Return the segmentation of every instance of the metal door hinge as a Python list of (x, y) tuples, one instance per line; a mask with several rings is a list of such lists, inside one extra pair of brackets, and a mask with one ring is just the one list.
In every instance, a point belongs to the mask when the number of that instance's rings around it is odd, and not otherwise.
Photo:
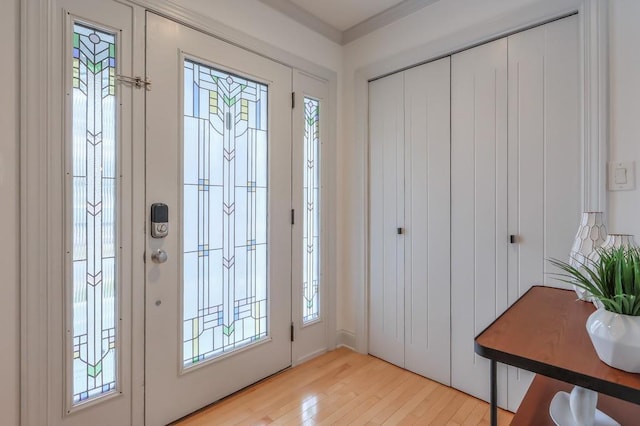
[(291, 97), (291, 101), (292, 109), (295, 109), (295, 92), (292, 92)]
[(292, 321), (290, 330), (291, 336), (291, 342), (295, 341), (294, 340), (294, 324)]
[(294, 225), (295, 223), (295, 210), (293, 209), (291, 209), (291, 225)]
[(151, 91), (151, 81), (146, 78), (144, 79), (138, 76), (134, 77), (127, 76), (121, 75), (116, 75), (116, 79), (121, 82), (133, 85), (137, 88), (143, 88), (143, 87), (147, 90)]

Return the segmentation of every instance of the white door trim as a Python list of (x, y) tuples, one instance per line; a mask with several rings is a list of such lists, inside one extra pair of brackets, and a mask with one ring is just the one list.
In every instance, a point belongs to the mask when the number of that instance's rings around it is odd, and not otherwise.
[[(58, 51), (54, 49), (55, 0), (30, 0), (21, 2), (21, 37), (20, 154), (20, 340), (20, 407), (21, 425), (47, 425), (49, 374), (47, 355), (50, 343), (48, 334), (49, 300), (47, 281), (50, 265), (51, 240), (46, 236), (50, 225), (47, 213), (60, 195), (51, 192), (48, 184), (51, 174), (59, 174), (59, 170), (52, 170), (54, 152), (50, 152), (50, 144), (59, 134), (60, 123), (56, 123), (56, 115), (50, 112), (61, 109), (56, 100), (61, 96), (62, 82), (54, 79), (48, 71)], [(326, 261), (328, 273), (326, 280), (329, 305), (329, 330), (336, 331), (336, 270), (335, 202), (336, 192), (335, 169), (336, 165), (337, 73), (208, 18), (165, 0), (152, 2), (145, 0), (112, 0), (134, 6), (134, 46), (133, 65), (134, 75), (144, 76), (145, 36), (144, 30), (146, 9), (155, 12), (256, 53), (326, 80), (329, 84), (329, 98), (327, 104), (328, 129), (327, 133), (329, 145), (327, 162), (330, 162), (329, 185), (325, 201), (331, 214), (327, 219), (329, 232), (325, 241), (327, 252), (332, 254)], [(135, 263), (132, 278), (134, 284), (132, 304), (143, 307), (144, 286), (135, 284), (144, 283), (144, 267), (142, 261), (145, 244), (146, 212), (144, 208), (144, 167), (134, 168), (133, 181), (134, 216), (133, 221), (134, 236), (132, 250), (136, 259), (139, 254), (139, 262)], [(133, 334), (132, 384), (133, 394), (132, 424), (144, 424), (144, 310), (132, 309)], [(132, 149), (133, 161), (137, 164), (144, 164), (144, 93), (135, 90), (133, 98), (134, 117), (132, 135), (135, 142)], [(328, 334), (328, 348), (335, 348), (335, 332)]]
[(20, 236), (21, 333), (21, 425), (46, 425), (47, 402), (47, 382), (40, 379), (47, 376), (47, 287), (43, 284), (47, 269), (46, 217), (40, 207), (48, 207), (46, 199), (48, 126), (50, 106), (46, 70), (50, 60), (42, 54), (49, 51), (50, 18), (47, 2), (43, 1), (21, 2), (21, 43), (20, 182), (20, 201), (21, 205)]
[(608, 18), (609, 0), (585, 0), (579, 10), (581, 68), (583, 90), (582, 94), (583, 168), (583, 211), (607, 211), (606, 172), (608, 156), (609, 100), (609, 69)]
[(551, 3), (540, 4), (535, 7), (522, 8), (500, 18), (500, 27), (496, 27), (496, 21), (485, 22), (430, 43), (425, 44), (369, 65), (357, 69), (353, 80), (355, 99), (354, 118), (353, 151), (360, 160), (359, 167), (365, 177), (359, 194), (352, 194), (362, 202), (357, 207), (357, 215), (366, 219), (350, 232), (351, 238), (358, 238), (353, 243), (362, 248), (360, 258), (353, 259), (356, 269), (352, 277), (355, 288), (355, 316), (356, 322), (355, 347), (358, 352), (366, 353), (368, 349), (369, 252), (368, 219), (369, 192), (368, 102), (368, 81), (422, 63), (440, 58), (461, 50), (578, 12), (581, 30), (580, 37), (581, 44), (580, 65), (582, 82), (581, 101), (583, 113), (581, 119), (583, 155), (582, 164), (582, 178), (584, 184), (583, 203), (585, 209), (606, 210), (606, 166), (608, 147), (608, 33), (608, 0), (579, 0), (576, 7), (570, 9)]

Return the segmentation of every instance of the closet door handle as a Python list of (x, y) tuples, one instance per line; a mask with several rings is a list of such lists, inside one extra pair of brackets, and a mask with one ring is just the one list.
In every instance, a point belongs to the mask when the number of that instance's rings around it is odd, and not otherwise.
[(516, 244), (517, 242), (517, 236), (512, 234), (511, 236), (510, 234), (510, 243), (512, 244)]
[(404, 233), (404, 228), (400, 227), (398, 227), (397, 230), (397, 235), (403, 235)]

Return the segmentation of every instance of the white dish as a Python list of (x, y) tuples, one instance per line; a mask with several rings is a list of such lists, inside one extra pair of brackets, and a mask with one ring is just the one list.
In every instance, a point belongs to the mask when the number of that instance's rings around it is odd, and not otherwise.
[[(582, 426), (575, 423), (570, 407), (570, 397), (569, 393), (561, 391), (561, 392), (556, 393), (552, 400), (549, 408), (549, 412), (552, 419), (557, 426)], [(621, 426), (618, 422), (599, 410), (596, 410), (594, 426)]]

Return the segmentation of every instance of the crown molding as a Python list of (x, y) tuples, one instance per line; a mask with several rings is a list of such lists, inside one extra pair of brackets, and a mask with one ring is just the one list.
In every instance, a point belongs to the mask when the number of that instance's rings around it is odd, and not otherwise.
[(322, 35), (338, 44), (343, 44), (343, 32), (320, 19), (289, 0), (258, 0), (273, 8), (312, 30)]
[(314, 31), (339, 44), (344, 45), (421, 9), (440, 0), (405, 0), (343, 31), (341, 31), (310, 13), (289, 0), (258, 0), (264, 3)]
[(380, 13), (375, 15), (364, 21), (353, 26), (342, 33), (342, 44), (345, 45), (355, 40), (407, 16), (440, 0), (405, 0), (400, 3)]

